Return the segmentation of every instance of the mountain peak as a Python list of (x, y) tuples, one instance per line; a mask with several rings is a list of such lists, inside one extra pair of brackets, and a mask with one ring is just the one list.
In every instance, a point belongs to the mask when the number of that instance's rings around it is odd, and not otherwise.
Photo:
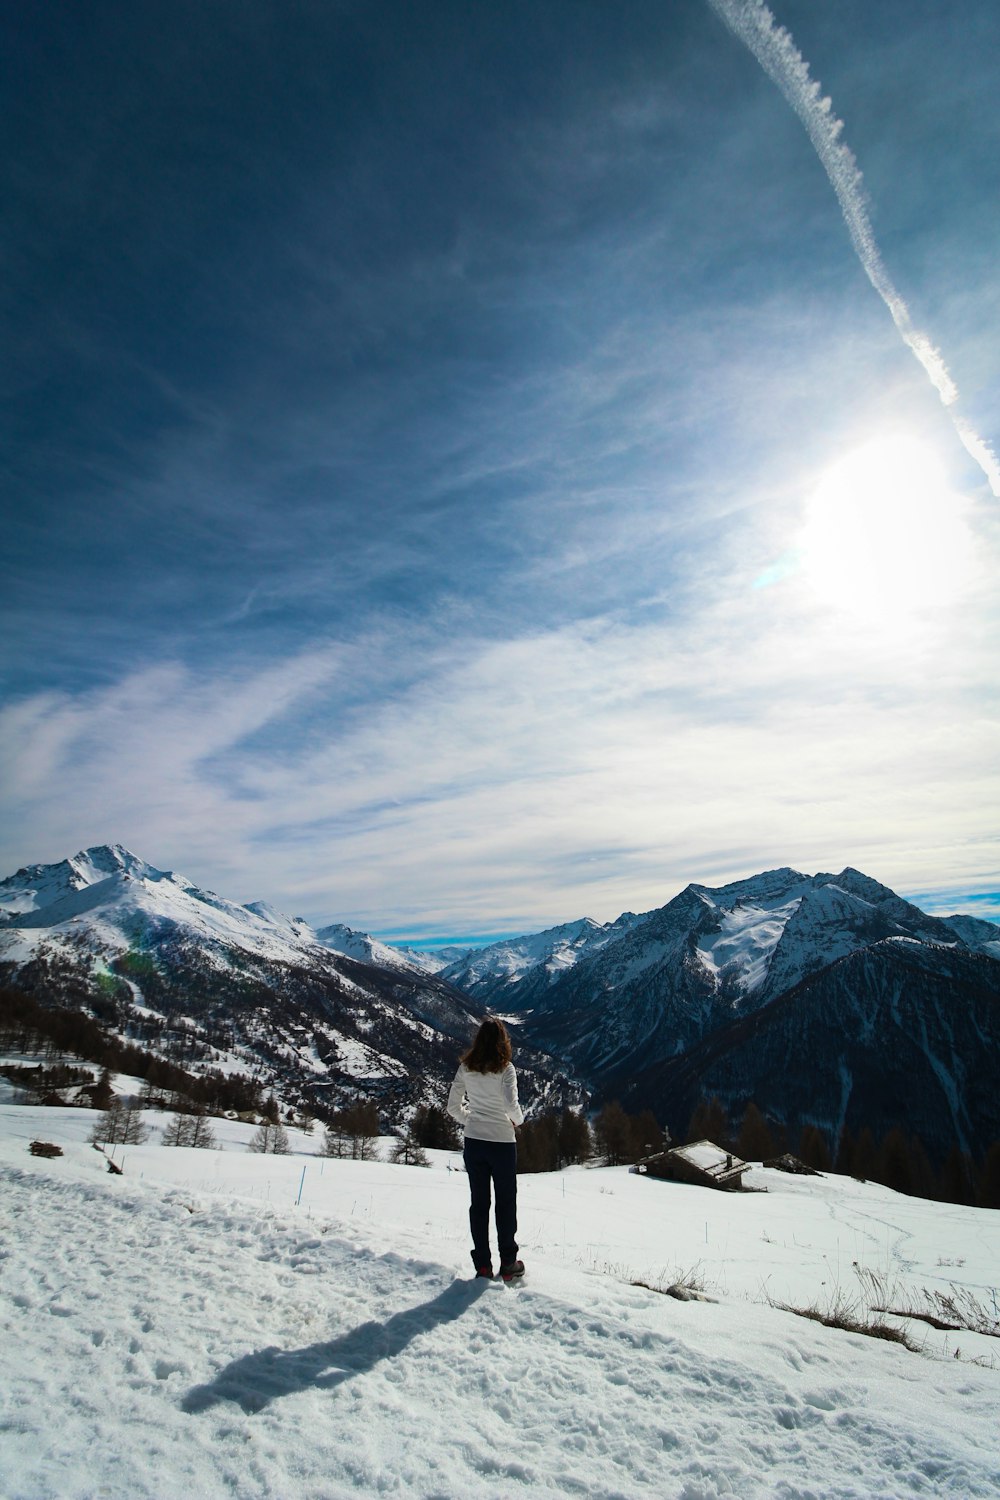
[(141, 874), (152, 868), (123, 845), (117, 843), (92, 846), (78, 852), (67, 863), (81, 878), (86, 885), (118, 874)]

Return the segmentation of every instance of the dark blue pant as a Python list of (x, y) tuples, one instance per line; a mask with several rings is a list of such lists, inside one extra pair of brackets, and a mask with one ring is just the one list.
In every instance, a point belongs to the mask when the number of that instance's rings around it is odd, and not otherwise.
[(489, 1237), (489, 1218), (491, 1202), (491, 1183), (495, 1196), (495, 1215), (501, 1265), (512, 1263), (517, 1257), (516, 1226), (516, 1176), (517, 1154), (516, 1143), (486, 1141), (466, 1137), (464, 1145), (464, 1159), (471, 1191), (470, 1224), (473, 1242), (472, 1259), (477, 1269), (492, 1264)]

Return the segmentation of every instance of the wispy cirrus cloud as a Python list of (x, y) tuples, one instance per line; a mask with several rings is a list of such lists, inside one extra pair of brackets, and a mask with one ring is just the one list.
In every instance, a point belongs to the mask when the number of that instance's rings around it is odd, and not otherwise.
[(876, 238), (866, 204), (862, 175), (854, 156), (842, 138), (844, 124), (810, 72), (788, 29), (779, 25), (764, 0), (709, 0), (709, 4), (746, 46), (783, 93), (805, 127), (836, 195), (853, 245), (872, 286), (884, 302), (904, 343), (922, 366), (945, 407), (951, 410), (952, 422), (964, 446), (985, 475), (995, 497), (1000, 498), (1000, 463), (990, 446), (957, 409), (960, 394), (943, 356), (925, 332), (916, 326), (908, 306), (889, 273)]
[[(862, 636), (803, 612), (803, 601), (765, 602), (750, 590), (725, 604), (716, 591), (693, 621), (637, 625), (606, 618), (495, 642), (468, 635), (433, 648), (388, 629), (345, 650), (307, 654), (253, 674), (205, 676), (172, 666), (79, 696), (29, 700), (0, 718), (14, 809), (0, 853), (56, 857), (80, 842), (79, 806), (90, 809), (85, 842), (121, 839), (155, 863), (179, 865), (201, 881), (247, 899), (260, 895), (319, 921), (337, 919), (400, 936), (534, 928), (587, 912), (602, 918), (659, 904), (689, 879), (722, 880), (777, 862), (813, 869), (859, 863), (892, 884), (941, 874), (957, 883), (974, 875), (982, 808), (997, 794), (986, 723), (970, 735), (953, 729), (977, 673), (949, 667), (950, 642), (933, 639), (920, 666), (891, 648), (857, 668)], [(931, 660), (939, 676), (931, 699), (912, 690)]]
[[(93, 27), (25, 14), (26, 50), (4, 103), (22, 127), (23, 151), (0, 162), (11, 255), (4, 318), (13, 442), (5, 449), (4, 576), (6, 808), (0, 854), (7, 867), (115, 837), (228, 892), (389, 930), (490, 930), (655, 904), (686, 878), (719, 879), (771, 863), (864, 864), (895, 884), (990, 878), (996, 600), (981, 582), (950, 608), (866, 632), (830, 599), (825, 615), (793, 559), (811, 491), (842, 455), (890, 432), (918, 432), (944, 456), (952, 483), (981, 491), (942, 406), (863, 280), (836, 211), (855, 212), (857, 182), (803, 60), (760, 6), (754, 12), (844, 188), (836, 201), (782, 99), (703, 7), (506, 7), (387, 4), (374, 8), (312, 7), (307, 21), (264, 4), (230, 22), (195, 10), (179, 30), (154, 6), (105, 13)], [(992, 420), (997, 353), (987, 314), (998, 285), (982, 182), (995, 150), (996, 7), (972, 0), (962, 22), (892, 0), (852, 14), (821, 7), (799, 18), (850, 127), (893, 267), (901, 257), (961, 382)], [(980, 508), (971, 507), (984, 578), (1000, 554)], [(905, 111), (884, 94), (905, 61)]]

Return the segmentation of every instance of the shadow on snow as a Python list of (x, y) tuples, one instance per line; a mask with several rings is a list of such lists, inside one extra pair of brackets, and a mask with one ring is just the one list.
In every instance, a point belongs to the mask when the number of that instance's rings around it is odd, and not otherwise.
[(200, 1413), (224, 1401), (236, 1402), (247, 1413), (259, 1412), (275, 1399), (306, 1389), (331, 1389), (396, 1357), (418, 1336), (457, 1318), (491, 1285), (484, 1280), (454, 1282), (431, 1301), (393, 1315), (384, 1323), (372, 1320), (332, 1340), (292, 1350), (269, 1347), (234, 1360), (209, 1383), (191, 1388), (180, 1404), (187, 1413)]

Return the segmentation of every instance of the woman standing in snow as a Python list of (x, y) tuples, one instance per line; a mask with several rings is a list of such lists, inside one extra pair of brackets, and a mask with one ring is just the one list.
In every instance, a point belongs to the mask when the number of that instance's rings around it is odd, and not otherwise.
[(489, 1233), (489, 1218), (492, 1183), (502, 1280), (511, 1281), (524, 1275), (524, 1263), (517, 1258), (516, 1227), (516, 1176), (517, 1154), (514, 1126), (523, 1122), (509, 1035), (502, 1021), (489, 1017), (482, 1022), (471, 1048), (462, 1058), (448, 1098), (448, 1113), (465, 1127), (464, 1159), (471, 1192), (470, 1221), (473, 1243), (472, 1257), (478, 1277), (493, 1278)]

